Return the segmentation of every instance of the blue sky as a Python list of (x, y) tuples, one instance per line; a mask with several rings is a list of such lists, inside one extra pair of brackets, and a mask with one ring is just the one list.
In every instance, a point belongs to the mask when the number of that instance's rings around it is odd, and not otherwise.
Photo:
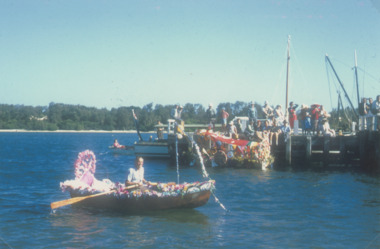
[(370, 97), (380, 94), (380, 0), (214, 0), (183, 1), (179, 0), (83, 1), (73, 0), (51, 1), (22, 1), (0, 0), (0, 104), (47, 105), (51, 102), (109, 108), (134, 105), (142, 107), (149, 103), (166, 105), (173, 104), (200, 103), (206, 107), (210, 101), (216, 105), (223, 102), (255, 101), (261, 104), (266, 100), (273, 104), (285, 105), (286, 53), (288, 35), (291, 35), (291, 47), (289, 99), (299, 104), (322, 103), (329, 109), (337, 107), (336, 80), (324, 61), (327, 53), (354, 103), (356, 99), (353, 70), (355, 49), (358, 56), (360, 95)]

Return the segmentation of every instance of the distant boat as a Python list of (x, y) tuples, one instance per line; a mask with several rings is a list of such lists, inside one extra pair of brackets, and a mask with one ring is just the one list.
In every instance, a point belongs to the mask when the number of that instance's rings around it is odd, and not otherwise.
[(188, 140), (183, 138), (182, 134), (175, 132), (175, 131), (179, 126), (174, 119), (168, 119), (168, 125), (156, 125), (155, 128), (167, 128), (167, 139), (154, 139), (147, 141), (136, 141), (134, 145), (134, 152), (136, 156), (140, 156), (146, 158), (154, 158), (175, 159), (177, 154), (176, 151), (178, 149), (179, 160), (183, 162), (186, 161), (188, 157), (187, 154), (191, 145)]
[(121, 147), (109, 146), (109, 148), (113, 154), (128, 155), (133, 155), (135, 153), (134, 150), (134, 146), (125, 146)]

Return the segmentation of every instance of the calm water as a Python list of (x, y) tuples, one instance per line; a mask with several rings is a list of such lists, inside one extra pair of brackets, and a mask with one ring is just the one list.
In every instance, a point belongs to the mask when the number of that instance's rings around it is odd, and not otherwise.
[[(132, 144), (137, 138), (136, 134), (28, 133), (0, 133), (0, 248), (200, 248), (380, 248), (380, 178), (372, 176), (356, 171), (275, 171), (216, 169), (207, 169), (211, 177), (216, 180), (216, 195), (229, 211), (224, 211), (212, 196), (205, 206), (192, 210), (166, 211), (132, 216), (109, 213), (92, 213), (88, 211), (67, 206), (52, 212), (49, 203), (68, 198), (68, 193), (62, 193), (58, 184), (65, 180), (74, 178), (73, 164), (79, 152), (88, 149), (94, 151), (97, 157), (97, 179), (108, 178), (115, 182), (125, 180), (127, 169), (133, 166), (133, 156), (114, 156), (106, 150), (116, 137), (122, 144)], [(177, 181), (176, 167), (165, 161), (145, 160), (146, 179), (153, 181)], [(191, 167), (180, 168), (180, 181), (203, 181), (200, 169)]]

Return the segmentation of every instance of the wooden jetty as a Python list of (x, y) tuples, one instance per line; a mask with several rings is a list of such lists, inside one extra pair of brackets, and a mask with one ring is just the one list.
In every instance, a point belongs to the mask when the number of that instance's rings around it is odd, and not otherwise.
[(328, 136), (292, 135), (285, 142), (283, 137), (279, 139), (278, 145), (272, 145), (272, 152), (275, 157), (275, 166), (298, 166), (307, 167), (312, 165), (333, 166), (359, 166), (368, 170), (380, 170), (380, 131), (360, 131), (355, 134), (344, 134), (333, 137)]

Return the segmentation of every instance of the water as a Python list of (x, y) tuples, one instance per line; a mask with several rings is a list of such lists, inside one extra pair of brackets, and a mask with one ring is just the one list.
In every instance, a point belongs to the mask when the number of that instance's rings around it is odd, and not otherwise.
[[(138, 137), (134, 134), (124, 134), (102, 133), (97, 134), (77, 133), (0, 133), (0, 248), (262, 248), (380, 248), (380, 178), (355, 171), (280, 171), (240, 170), (212, 168), (207, 170), (211, 178), (216, 180), (216, 189), (215, 194), (229, 211), (225, 212), (212, 196), (205, 206), (192, 210), (180, 210), (156, 212), (140, 215), (124, 215), (112, 213), (92, 212), (67, 206), (52, 212), (49, 203), (68, 198), (68, 193), (60, 192), (59, 183), (65, 180), (74, 178), (74, 162), (79, 152), (89, 148), (97, 155), (97, 170), (95, 176), (99, 179), (109, 178), (113, 181), (124, 181), (128, 168), (133, 167), (133, 156), (114, 156), (106, 150), (116, 137), (122, 144), (132, 144)], [(177, 170), (174, 162), (172, 166), (166, 160), (145, 160), (145, 177), (151, 181), (177, 181)], [(180, 182), (203, 181), (201, 168), (185, 167), (180, 166)], [(147, 139), (150, 134), (142, 134)]]

